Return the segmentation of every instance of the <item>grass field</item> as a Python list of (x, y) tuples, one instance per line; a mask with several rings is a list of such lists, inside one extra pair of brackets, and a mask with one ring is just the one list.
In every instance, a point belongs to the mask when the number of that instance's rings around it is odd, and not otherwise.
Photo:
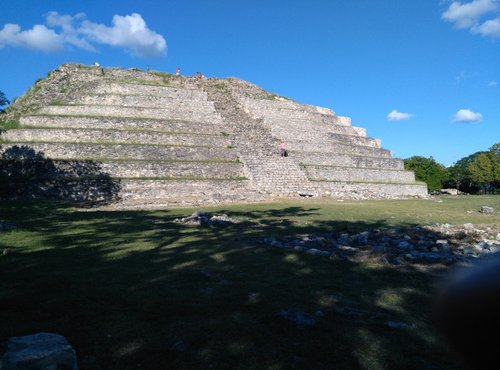
[[(459, 365), (440, 339), (431, 323), (430, 314), (434, 295), (443, 278), (426, 270), (348, 261), (261, 247), (254, 240), (268, 236), (347, 230), (360, 231), (375, 228), (439, 223), (500, 225), (500, 196), (445, 198), (430, 200), (343, 202), (325, 201), (303, 201), (223, 206), (203, 209), (218, 214), (225, 213), (242, 222), (225, 227), (194, 227), (172, 222), (177, 218), (189, 216), (194, 209), (171, 209), (152, 211), (89, 211), (54, 204), (18, 202), (0, 202), (0, 222), (15, 226), (9, 231), (0, 231), (0, 250), (7, 248), (12, 252), (0, 257), (0, 339), (3, 343), (8, 337), (52, 331), (66, 336), (77, 352), (80, 369), (429, 369), (458, 369)], [(279, 318), (278, 312), (294, 309), (312, 315), (318, 320), (314, 326), (299, 328)], [(477, 212), (483, 204), (498, 210), (491, 216)], [(386, 321), (406, 323), (404, 328), (389, 328)]]

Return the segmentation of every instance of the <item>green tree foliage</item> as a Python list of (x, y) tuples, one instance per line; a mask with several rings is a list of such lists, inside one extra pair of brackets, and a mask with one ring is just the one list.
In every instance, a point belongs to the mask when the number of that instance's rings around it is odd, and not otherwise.
[(474, 161), (470, 164), (468, 168), (472, 182), (475, 183), (484, 188), (490, 183), (493, 182), (494, 175), (493, 174), (493, 164), (489, 155), (489, 153), (482, 153), (475, 157)]
[(429, 191), (437, 190), (442, 188), (444, 182), (448, 176), (447, 169), (441, 164), (435, 161), (432, 157), (428, 158), (420, 156), (414, 156), (404, 160), (404, 165), (406, 170), (414, 171), (417, 180), (425, 182), (427, 184)]
[(446, 182), (448, 186), (455, 187), (464, 192), (471, 193), (498, 192), (500, 189), (500, 142), (490, 147), (489, 151), (480, 151), (461, 159), (448, 169), (449, 176)]
[(4, 111), (3, 110), (2, 107), (11, 103), (10, 102), (6, 97), (5, 94), (1, 91), (0, 92), (0, 112)]
[(473, 163), (476, 157), (483, 152), (477, 152), (459, 160), (452, 166), (448, 170), (449, 175), (447, 180), (445, 182), (445, 186), (454, 188), (458, 189), (463, 192), (470, 193), (475, 193), (479, 191), (476, 184), (471, 180), (471, 175), (469, 170), (469, 166)]

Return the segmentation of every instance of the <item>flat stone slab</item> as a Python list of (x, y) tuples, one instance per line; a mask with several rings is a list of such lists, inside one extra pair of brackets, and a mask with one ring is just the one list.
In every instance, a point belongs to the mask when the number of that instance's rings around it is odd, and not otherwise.
[(49, 333), (37, 333), (37, 334), (18, 337), (11, 337), (5, 346), (6, 350), (0, 362), (0, 369), (5, 370), (57, 370), (61, 369), (70, 370), (78, 370), (76, 355), (74, 350), (65, 337), (57, 334)]

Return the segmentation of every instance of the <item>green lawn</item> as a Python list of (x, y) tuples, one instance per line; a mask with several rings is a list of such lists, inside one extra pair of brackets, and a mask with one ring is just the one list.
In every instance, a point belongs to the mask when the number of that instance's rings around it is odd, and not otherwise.
[[(85, 211), (54, 204), (19, 202), (0, 202), (0, 222), (16, 225), (13, 230), (0, 231), (0, 249), (8, 248), (13, 252), (0, 256), (0, 342), (10, 337), (46, 331), (65, 335), (76, 350), (81, 369), (433, 369), (457, 369), (458, 365), (432, 327), (429, 315), (433, 298), (442, 278), (425, 270), (358, 263), (263, 247), (255, 242), (265, 236), (346, 230), (353, 231), (384, 227), (439, 223), (500, 224), (500, 214), (484, 215), (477, 211), (484, 204), (500, 210), (500, 196), (485, 197), (441, 198), (440, 202), (429, 200), (346, 202), (304, 201), (224, 206), (204, 209), (217, 214), (224, 213), (243, 222), (225, 227), (192, 227), (172, 222), (176, 218), (189, 216), (194, 209), (172, 209), (153, 211)], [(312, 315), (321, 310), (314, 327), (297, 328), (278, 318), (277, 313), (288, 309), (296, 309)], [(387, 321), (408, 323), (406, 328), (392, 329), (385, 325)]]

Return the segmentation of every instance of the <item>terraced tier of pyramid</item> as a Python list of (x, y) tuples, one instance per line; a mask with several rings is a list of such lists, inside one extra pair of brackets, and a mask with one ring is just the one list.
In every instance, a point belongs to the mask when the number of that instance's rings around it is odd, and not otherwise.
[[(3, 132), (1, 150), (4, 154), (16, 146), (29, 149), (48, 158), (60, 169), (56, 176), (70, 176), (73, 183), (84, 178), (105, 174), (115, 185), (113, 197), (105, 197), (122, 205), (142, 207), (181, 204), (207, 204), (220, 202), (264, 200), (276, 197), (323, 196), (342, 198), (396, 198), (427, 195), (427, 186), (415, 182), (414, 173), (404, 170), (402, 160), (392, 158), (390, 151), (383, 149), (379, 140), (367, 137), (364, 129), (351, 126), (349, 118), (336, 116), (332, 110), (302, 104), (270, 94), (254, 85), (237, 79), (198, 79), (161, 73), (110, 68), (105, 70), (74, 64), (65, 64), (41, 81), (10, 107), (9, 115), (19, 117), (20, 127)], [(88, 171), (64, 172), (68, 167), (92, 162), (93, 174)], [(278, 140), (286, 141), (289, 155), (281, 158), (278, 153)]]

